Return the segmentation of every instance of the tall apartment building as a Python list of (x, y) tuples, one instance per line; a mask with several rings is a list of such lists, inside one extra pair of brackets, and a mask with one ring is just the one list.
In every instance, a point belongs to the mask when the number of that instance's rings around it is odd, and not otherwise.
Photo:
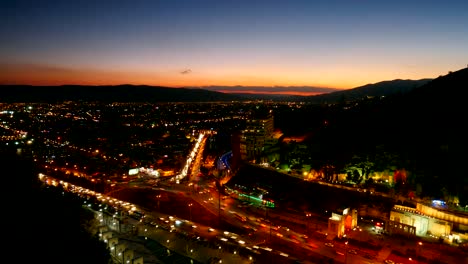
[(264, 150), (265, 144), (273, 137), (274, 127), (274, 120), (272, 111), (271, 110), (267, 113), (256, 113), (252, 114), (251, 118), (246, 121), (246, 127), (241, 131), (240, 138), (240, 155), (242, 160), (252, 161), (258, 159)]

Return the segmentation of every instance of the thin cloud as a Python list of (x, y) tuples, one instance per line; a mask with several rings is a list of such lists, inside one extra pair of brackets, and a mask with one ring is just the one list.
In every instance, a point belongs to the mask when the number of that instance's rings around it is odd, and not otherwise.
[(180, 74), (189, 74), (193, 71), (191, 69), (188, 69), (181, 71)]

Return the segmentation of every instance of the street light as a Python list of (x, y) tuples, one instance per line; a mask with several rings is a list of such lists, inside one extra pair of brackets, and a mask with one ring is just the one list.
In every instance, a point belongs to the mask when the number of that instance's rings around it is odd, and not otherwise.
[(262, 200), (262, 203), (265, 209), (265, 218), (269, 217), (268, 216), (267, 209), (267, 201), (266, 200)]
[(160, 209), (160, 200), (161, 196), (159, 193), (158, 195), (156, 195), (157, 200), (158, 212)]
[(189, 210), (190, 221), (192, 221), (192, 219), (191, 208), (193, 204), (191, 203), (188, 204)]
[(417, 254), (416, 258), (419, 264), (420, 262), (419, 258), (421, 254), (421, 251), (423, 243), (420, 241), (418, 242), (417, 251), (420, 251), (415, 253)]
[(345, 244), (345, 258), (344, 263), (346, 264), (347, 262), (348, 248), (348, 241), (346, 241)]
[(310, 213), (306, 213), (306, 232), (310, 231), (309, 230), (309, 222), (308, 218), (309, 218), (313, 215)]
[(359, 242), (358, 246), (359, 244), (359, 248), (360, 250), (360, 246), (362, 242), (362, 230), (363, 229), (359, 228)]

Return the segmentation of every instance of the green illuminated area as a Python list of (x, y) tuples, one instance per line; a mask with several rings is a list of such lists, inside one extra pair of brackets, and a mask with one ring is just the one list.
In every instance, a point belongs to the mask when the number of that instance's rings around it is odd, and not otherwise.
[(267, 200), (260, 198), (264, 194), (255, 195), (257, 196), (244, 193), (236, 189), (233, 189), (226, 186), (226, 190), (231, 196), (240, 200), (250, 202), (248, 203), (254, 204), (258, 206), (265, 206), (270, 208), (274, 208), (275, 204), (273, 200)]
[(253, 203), (256, 203), (261, 204), (267, 207), (274, 208), (275, 206), (274, 202), (273, 201), (265, 200), (262, 199), (257, 197), (241, 193), (240, 192), (239, 196), (241, 200), (248, 200)]

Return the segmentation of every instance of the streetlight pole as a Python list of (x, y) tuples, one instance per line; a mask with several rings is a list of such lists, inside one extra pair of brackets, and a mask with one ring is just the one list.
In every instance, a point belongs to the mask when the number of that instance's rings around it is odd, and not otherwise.
[(157, 201), (158, 211), (160, 211), (160, 200), (161, 196), (159, 193), (157, 196), (156, 194)]
[(362, 242), (362, 230), (363, 229), (359, 228), (359, 241), (358, 246), (360, 250), (360, 246)]
[(268, 209), (267, 202), (266, 200), (262, 200), (263, 206), (264, 204), (265, 212), (265, 218), (268, 220), (269, 224), (269, 241), (271, 244), (271, 233), (272, 223), (269, 218), (268, 215)]
[(347, 262), (348, 248), (348, 241), (346, 241), (345, 244), (345, 257), (344, 264), (348, 263)]
[(191, 208), (193, 204), (191, 203), (188, 204), (189, 210), (189, 214), (190, 218), (189, 218), (191, 222), (192, 220)]
[(420, 241), (418, 242), (417, 251), (420, 251), (415, 253), (417, 254), (416, 258), (418, 263), (420, 263), (419, 257), (421, 254), (421, 250), (423, 243)]

